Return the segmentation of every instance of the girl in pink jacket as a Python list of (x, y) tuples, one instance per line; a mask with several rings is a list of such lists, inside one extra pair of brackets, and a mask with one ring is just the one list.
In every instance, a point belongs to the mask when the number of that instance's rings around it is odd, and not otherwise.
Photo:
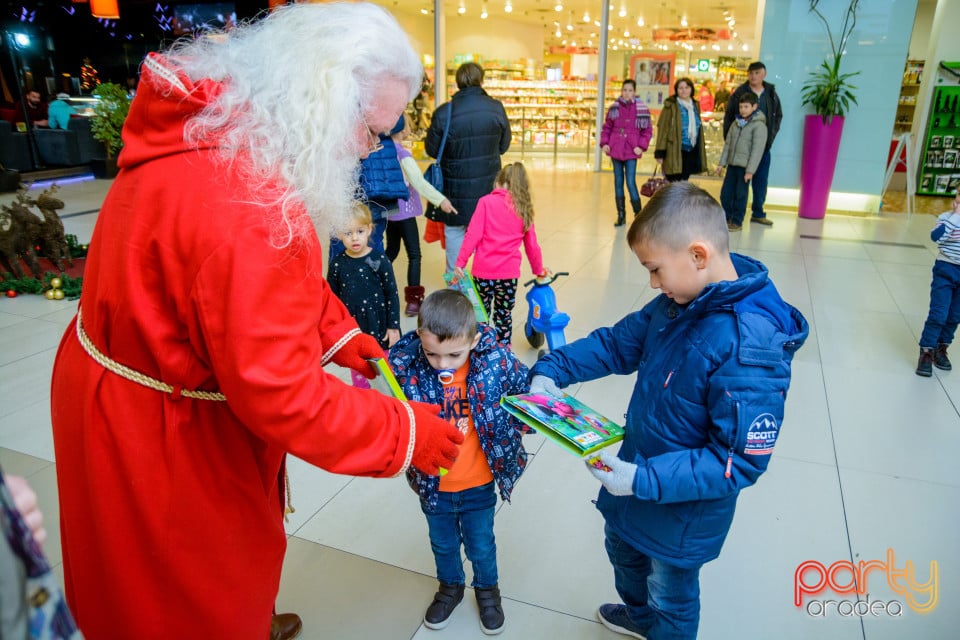
[(468, 226), (456, 263), (455, 274), (457, 278), (465, 277), (464, 268), (473, 254), (472, 274), (482, 301), (496, 330), (498, 342), (509, 347), (512, 333), (512, 316), (521, 264), (520, 245), (523, 244), (532, 272), (539, 277), (547, 276), (533, 222), (534, 214), (529, 188), (528, 176), (522, 163), (517, 162), (503, 167), (496, 178), (494, 191), (480, 199)]
[(623, 226), (625, 222), (625, 205), (624, 180), (626, 180), (634, 216), (641, 211), (640, 195), (636, 183), (636, 162), (648, 148), (653, 132), (651, 115), (647, 106), (636, 97), (636, 83), (629, 79), (623, 82), (620, 98), (609, 108), (601, 133), (600, 142), (602, 151), (612, 159), (615, 181), (615, 194), (617, 209), (617, 220), (614, 226)]

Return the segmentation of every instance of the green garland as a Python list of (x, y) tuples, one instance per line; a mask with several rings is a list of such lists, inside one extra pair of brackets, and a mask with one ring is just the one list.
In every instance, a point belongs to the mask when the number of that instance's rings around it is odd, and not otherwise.
[(62, 282), (61, 288), (64, 292), (65, 300), (77, 300), (80, 296), (83, 278), (74, 278), (66, 274), (58, 274), (51, 272), (45, 272), (43, 281), (33, 277), (16, 278), (8, 272), (3, 274), (0, 284), (0, 292), (4, 293), (11, 290), (19, 294), (41, 294), (46, 290), (51, 288), (50, 281), (58, 276)]
[[(43, 294), (46, 290), (51, 288), (50, 281), (57, 276), (62, 282), (61, 288), (64, 293), (64, 298), (68, 300), (75, 300), (80, 298), (83, 277), (75, 278), (64, 273), (58, 274), (49, 271), (44, 273), (42, 281), (34, 277), (17, 278), (9, 272), (4, 272), (0, 278), (0, 297), (8, 291), (13, 291), (19, 294)], [(70, 256), (74, 258), (85, 258), (88, 252), (88, 245), (81, 245), (78, 241), (77, 236), (73, 234), (66, 234), (65, 238)], [(47, 257), (42, 251), (40, 257)]]

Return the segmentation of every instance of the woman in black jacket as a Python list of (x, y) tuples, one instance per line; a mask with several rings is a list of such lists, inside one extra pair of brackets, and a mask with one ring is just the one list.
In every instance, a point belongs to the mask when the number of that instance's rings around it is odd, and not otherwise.
[(492, 191), (495, 179), (501, 168), (501, 155), (508, 150), (511, 140), (510, 125), (502, 103), (490, 97), (482, 88), (484, 71), (477, 63), (469, 62), (460, 66), (455, 74), (458, 90), (451, 100), (436, 109), (425, 142), (426, 153), (435, 158), (438, 154), (445, 127), (450, 123), (448, 136), (440, 161), (444, 184), (443, 191), (458, 213), (446, 214), (438, 210), (428, 216), (445, 224), (446, 268), (448, 272), (453, 272), (465, 232), (479, 199)]

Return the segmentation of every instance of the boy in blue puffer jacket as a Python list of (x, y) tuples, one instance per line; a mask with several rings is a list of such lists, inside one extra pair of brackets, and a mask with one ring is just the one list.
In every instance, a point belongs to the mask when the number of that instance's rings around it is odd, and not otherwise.
[(662, 293), (641, 310), (547, 355), (532, 368), (531, 392), (559, 393), (559, 387), (616, 374), (638, 374), (626, 416), (626, 434), (618, 454), (604, 449), (600, 456), (606, 468), (587, 468), (603, 483), (597, 505), (605, 519), (606, 550), (613, 566), (617, 591), (625, 604), (603, 604), (596, 614), (605, 626), (621, 634), (651, 640), (696, 638), (699, 619), (699, 570), (703, 564), (717, 557), (732, 521), (739, 491), (755, 482), (766, 469), (782, 423), (793, 355), (805, 341), (809, 329), (803, 316), (781, 298), (762, 264), (749, 257), (729, 253), (724, 211), (710, 195), (690, 182), (677, 182), (660, 189), (633, 222), (626, 237), (631, 248), (650, 273), (650, 285)]
[(424, 624), (431, 629), (445, 628), (454, 609), (464, 597), (465, 579), (461, 556), (461, 545), (472, 563), (474, 572), (473, 582), (483, 633), (498, 634), (505, 628), (498, 581), (494, 524), (497, 487), (503, 500), (507, 501), (528, 460), (520, 436), (530, 430), (500, 407), (500, 397), (528, 392), (528, 368), (508, 349), (498, 344), (494, 327), (477, 324), (472, 304), (461, 292), (444, 288), (427, 295), (420, 307), (417, 331), (405, 335), (391, 348), (389, 362), (408, 400), (440, 405), (443, 416), (458, 427), (465, 436), (456, 464), (442, 477), (425, 475), (411, 467), (407, 475), (412, 488), (418, 492), (427, 521), (440, 587), (424, 616)]

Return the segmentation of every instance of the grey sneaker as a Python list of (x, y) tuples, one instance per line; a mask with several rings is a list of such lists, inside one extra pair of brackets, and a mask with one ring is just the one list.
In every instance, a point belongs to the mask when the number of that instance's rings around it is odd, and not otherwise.
[(607, 604), (603, 604), (598, 609), (596, 614), (599, 621), (607, 628), (617, 633), (642, 640), (646, 640), (646, 636), (641, 633), (639, 627), (629, 619), (625, 605)]
[(933, 364), (939, 369), (947, 371), (952, 370), (952, 365), (948, 357), (947, 352), (949, 345), (944, 343), (940, 343), (934, 352), (933, 357)]
[(916, 374), (923, 377), (932, 377), (932, 367), (934, 360), (934, 353), (932, 348), (921, 348), (916, 370)]
[(454, 585), (440, 583), (439, 589), (424, 616), (424, 623), (426, 627), (436, 630), (445, 628), (449, 623), (450, 616), (458, 604), (462, 601), (464, 593), (464, 584)]
[(481, 629), (485, 635), (496, 635), (501, 633), (504, 629), (504, 625), (505, 619), (502, 607), (500, 592), (497, 584), (489, 588), (475, 588), (475, 594), (479, 611), (480, 623)]

